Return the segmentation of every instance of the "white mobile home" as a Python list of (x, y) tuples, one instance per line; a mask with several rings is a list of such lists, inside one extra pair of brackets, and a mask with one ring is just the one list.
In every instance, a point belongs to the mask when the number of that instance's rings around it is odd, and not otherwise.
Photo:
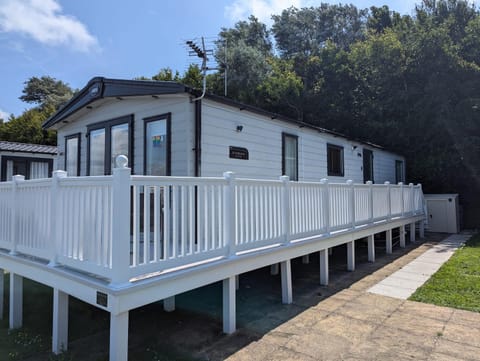
[(332, 132), (211, 95), (199, 101), (193, 91), (177, 83), (115, 80), (94, 77), (72, 100), (45, 123), (45, 127), (58, 129), (59, 153), (57, 168), (51, 179), (27, 180), (16, 174), (11, 181), (0, 183), (0, 319), (2, 315), (3, 270), (9, 270), (9, 324), (12, 329), (22, 327), (22, 279), (26, 277), (54, 288), (53, 301), (52, 350), (57, 353), (68, 348), (68, 300), (70, 295), (110, 313), (110, 360), (124, 361), (128, 359), (129, 310), (162, 300), (166, 312), (175, 309), (175, 295), (222, 280), (223, 331), (232, 334), (236, 328), (236, 283), (241, 274), (267, 266), (280, 274), (283, 304), (291, 304), (293, 299), (291, 259), (316, 254), (319, 258), (319, 283), (327, 286), (329, 281), (329, 248), (346, 245), (346, 268), (355, 271), (355, 241), (366, 238), (369, 262), (375, 262), (375, 235), (381, 234), (387, 255), (394, 250), (393, 234), (398, 234), (398, 247), (406, 247), (408, 229), (410, 242), (415, 241), (416, 222), (422, 237), (425, 214), (421, 185), (390, 184), (404, 179), (404, 159), (370, 144), (348, 139)]
[(46, 122), (45, 127), (56, 129), (58, 133), (59, 155), (59, 168), (67, 171), (69, 175), (102, 175), (111, 174), (113, 159), (121, 153), (128, 156), (133, 173), (147, 175), (198, 176), (208, 177), (219, 176), (226, 170), (235, 172), (238, 177), (269, 179), (277, 179), (281, 175), (288, 175), (291, 180), (316, 181), (326, 177), (332, 182), (350, 180), (362, 183), (370, 180), (376, 183), (390, 182), (397, 183), (405, 180), (405, 157), (392, 153), (372, 144), (350, 139), (330, 131), (239, 103), (223, 97), (208, 95), (202, 100), (192, 101), (195, 92), (179, 83), (93, 78), (63, 109)]
[(4, 141), (0, 141), (0, 181), (10, 181), (13, 175), (19, 174), (24, 175), (26, 179), (35, 179), (51, 177), (55, 165), (55, 161), (57, 154), (57, 147), (53, 146), (12, 142)]

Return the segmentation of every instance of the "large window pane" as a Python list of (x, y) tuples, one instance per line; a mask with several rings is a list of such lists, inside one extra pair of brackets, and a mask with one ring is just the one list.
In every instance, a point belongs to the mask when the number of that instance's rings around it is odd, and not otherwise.
[(121, 125), (112, 126), (111, 131), (111, 169), (113, 170), (116, 166), (115, 161), (117, 156), (122, 155), (129, 157), (129, 127), (128, 123), (120, 124)]
[(93, 176), (98, 175), (105, 175), (105, 130), (103, 127), (102, 129), (98, 129), (90, 131), (90, 147), (89, 151), (90, 157), (90, 164), (89, 175)]
[(79, 156), (79, 137), (75, 136), (76, 137), (66, 138), (66, 147), (65, 170), (69, 176), (79, 176), (78, 172), (79, 166), (78, 162)]
[(43, 162), (31, 161), (30, 166), (30, 179), (37, 179), (48, 178), (49, 176), (49, 166), (48, 162)]
[(295, 136), (284, 134), (283, 137), (283, 153), (284, 175), (289, 176), (290, 180), (298, 181), (298, 138)]
[(146, 146), (145, 175), (154, 175), (163, 176), (167, 175), (167, 119), (158, 119), (160, 120), (150, 121), (146, 123), (146, 135), (145, 144)]
[(329, 176), (338, 176), (343, 177), (344, 175), (343, 150), (343, 147), (338, 146), (330, 144), (327, 144), (327, 172)]

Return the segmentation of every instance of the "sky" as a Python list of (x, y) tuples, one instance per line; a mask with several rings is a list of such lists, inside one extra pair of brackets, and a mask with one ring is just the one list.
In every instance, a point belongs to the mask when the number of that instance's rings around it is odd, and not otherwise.
[[(34, 76), (39, 77), (47, 75), (63, 81), (75, 89), (80, 89), (94, 76), (130, 79), (141, 76), (153, 76), (160, 68), (168, 67), (181, 73), (196, 59), (189, 57), (184, 41), (204, 37), (211, 43), (223, 27), (228, 28), (252, 14), (268, 25), (272, 23), (271, 14), (280, 14), (283, 9), (293, 6), (298, 8), (319, 5), (321, 1), (307, 0), (140, 0), (133, 1), (97, 0), (69, 1), (65, 0), (0, 0), (0, 118), (7, 119), (9, 114), (19, 115), (31, 106), (19, 100), (25, 81)], [(351, 3), (360, 8), (385, 5), (402, 14), (411, 14), (415, 4), (421, 0), (349, 0), (342, 3)], [(322, 0), (322, 2), (339, 3), (339, 1)]]

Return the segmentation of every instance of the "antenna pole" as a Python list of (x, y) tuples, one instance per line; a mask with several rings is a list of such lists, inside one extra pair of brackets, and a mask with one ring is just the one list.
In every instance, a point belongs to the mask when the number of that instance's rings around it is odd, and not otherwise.
[(228, 74), (227, 55), (227, 44), (228, 40), (226, 38), (225, 41), (225, 46), (224, 53), (225, 51), (224, 63), (225, 61), (224, 68), (224, 96), (227, 97), (227, 93), (228, 77), (227, 79)]

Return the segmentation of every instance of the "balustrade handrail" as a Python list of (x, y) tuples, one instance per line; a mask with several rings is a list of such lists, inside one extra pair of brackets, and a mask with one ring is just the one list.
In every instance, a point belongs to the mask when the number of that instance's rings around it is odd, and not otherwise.
[(115, 168), (113, 176), (67, 177), (64, 171), (55, 171), (53, 179), (29, 180), (16, 176), (13, 181), (0, 184), (0, 248), (39, 257), (49, 257), (51, 265), (61, 264), (109, 278), (115, 284), (127, 282), (131, 278), (143, 274), (217, 257), (229, 257), (237, 253), (320, 235), (329, 235), (332, 231), (346, 230), (383, 220), (424, 214), (424, 201), (421, 185), (367, 184), (317, 182), (290, 182), (287, 177), (275, 180), (241, 179), (229, 171), (222, 177), (166, 177), (131, 175), (129, 168)]

